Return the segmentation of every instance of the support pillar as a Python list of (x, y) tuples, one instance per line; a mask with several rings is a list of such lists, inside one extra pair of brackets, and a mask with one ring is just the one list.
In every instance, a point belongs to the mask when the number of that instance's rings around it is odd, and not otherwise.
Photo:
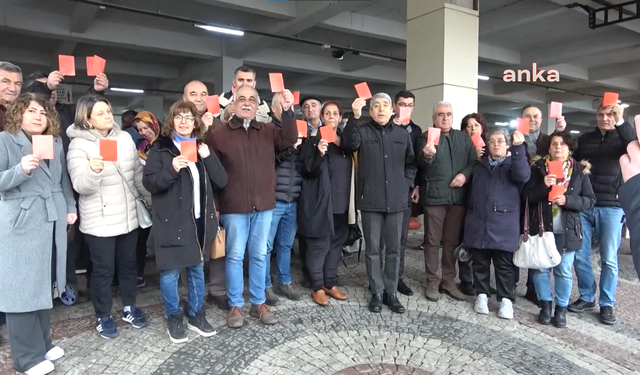
[(163, 121), (161, 120), (169, 114), (165, 113), (163, 97), (157, 96), (145, 96), (143, 102), (143, 109), (152, 113), (157, 117), (159, 121)]
[(226, 56), (223, 56), (215, 63), (214, 78), (215, 85), (213, 93), (210, 92), (210, 94), (220, 94), (224, 92), (231, 90), (234, 73), (235, 69), (243, 65), (243, 60)]
[[(452, 104), (453, 112), (453, 127), (458, 130), (463, 117), (478, 110), (478, 82), (479, 12), (473, 9), (476, 2), (470, 1), (470, 8), (449, 4), (454, 0), (407, 0), (407, 49), (406, 82), (407, 89), (416, 95), (416, 107), (413, 113), (412, 120), (424, 129), (433, 125), (432, 117), (433, 107), (438, 101), (445, 101)], [(465, 5), (464, 1), (459, 3)]]

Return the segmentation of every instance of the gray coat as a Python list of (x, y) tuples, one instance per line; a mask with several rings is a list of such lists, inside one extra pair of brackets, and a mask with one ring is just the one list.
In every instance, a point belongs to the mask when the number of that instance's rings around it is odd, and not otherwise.
[(4, 130), (0, 135), (0, 237), (2, 241), (0, 248), (0, 311), (10, 313), (30, 312), (52, 308), (52, 277), (51, 273), (53, 237), (55, 224), (55, 241), (57, 250), (56, 271), (58, 291), (63, 292), (66, 285), (67, 213), (76, 213), (75, 202), (67, 171), (62, 142), (58, 136), (54, 143), (55, 160), (49, 160), (49, 167), (44, 160), (28, 176), (20, 167), (22, 156), (32, 154), (32, 146), (30, 141), (22, 131), (14, 135)]

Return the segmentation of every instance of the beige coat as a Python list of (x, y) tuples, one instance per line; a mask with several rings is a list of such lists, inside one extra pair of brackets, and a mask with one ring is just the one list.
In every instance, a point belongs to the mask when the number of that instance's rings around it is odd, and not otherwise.
[[(128, 188), (133, 186), (141, 197), (150, 203), (150, 195), (142, 185), (143, 169), (134, 142), (128, 133), (115, 128), (105, 137), (96, 131), (81, 129), (72, 124), (67, 130), (67, 134), (71, 141), (67, 155), (67, 163), (69, 174), (73, 188), (79, 195), (80, 232), (98, 237), (112, 237), (128, 233), (139, 227), (137, 218), (135, 198)], [(105, 162), (103, 170), (99, 173), (94, 173), (89, 166), (89, 159), (100, 154), (99, 139), (108, 139), (117, 140), (117, 146), (118, 162)], [(117, 164), (127, 181), (123, 181), (114, 164)]]

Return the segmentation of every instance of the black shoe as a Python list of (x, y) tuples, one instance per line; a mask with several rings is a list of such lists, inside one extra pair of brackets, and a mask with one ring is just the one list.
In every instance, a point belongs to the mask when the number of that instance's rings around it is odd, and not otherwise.
[(470, 282), (461, 282), (459, 286), (460, 289), (462, 293), (468, 296), (476, 296), (476, 290), (472, 283)]
[(374, 294), (371, 299), (370, 303), (369, 304), (369, 310), (374, 313), (380, 313), (382, 308), (382, 296), (378, 294)]
[(581, 299), (579, 299), (574, 302), (567, 307), (568, 311), (575, 313), (580, 313), (593, 310), (595, 307), (595, 302), (588, 302)]
[(397, 290), (400, 293), (407, 296), (411, 296), (414, 294), (411, 288), (407, 286), (405, 282), (401, 279), (400, 279), (398, 283)]
[(228, 297), (227, 295), (219, 296), (214, 296), (209, 294), (208, 296), (207, 294), (207, 303), (215, 305), (217, 307), (222, 310), (226, 311), (230, 310), (230, 306), (228, 302)]
[[(543, 325), (549, 325), (551, 322), (552, 306), (552, 302), (550, 301), (540, 301), (539, 306), (540, 304), (540, 311), (538, 317), (538, 322)], [(556, 311), (557, 313), (557, 308)]]
[(558, 328), (564, 328), (566, 325), (566, 319), (567, 307), (560, 307), (556, 306), (554, 313), (553, 321), (553, 325)]
[(201, 308), (199, 312), (197, 312), (195, 316), (188, 318), (187, 328), (195, 332), (204, 337), (211, 337), (217, 333), (206, 319), (206, 316), (204, 308)]
[(170, 338), (173, 343), (184, 343), (188, 341), (188, 337), (184, 328), (183, 321), (183, 316), (180, 312), (180, 314), (172, 315), (168, 317), (167, 322), (168, 327), (167, 332)]
[(608, 325), (613, 325), (616, 323), (616, 319), (613, 306), (604, 306), (600, 307), (600, 314), (599, 316), (601, 323)]
[(526, 294), (525, 292), (524, 298), (528, 300), (534, 304), (538, 306), (540, 306), (540, 302), (537, 297), (535, 290), (531, 289), (528, 288)]
[(391, 311), (396, 313), (400, 313), (401, 314), (405, 312), (405, 308), (400, 302), (398, 299), (396, 294), (390, 294), (384, 293), (383, 296), (383, 304), (388, 306)]

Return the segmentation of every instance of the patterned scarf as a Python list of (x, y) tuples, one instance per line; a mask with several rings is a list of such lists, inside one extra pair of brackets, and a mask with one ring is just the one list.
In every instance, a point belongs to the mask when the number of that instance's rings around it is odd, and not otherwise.
[[(556, 185), (563, 185), (563, 193), (566, 192), (569, 186), (572, 175), (574, 171), (574, 162), (572, 158), (568, 157), (563, 163), (563, 174), (562, 178), (558, 178), (556, 181)], [(553, 216), (555, 216), (560, 213), (560, 207), (554, 204), (552, 208)], [(550, 154), (544, 157), (545, 164), (545, 168), (548, 170), (549, 161), (551, 161)]]
[(491, 168), (493, 168), (499, 165), (509, 156), (510, 156), (510, 153), (508, 153), (504, 155), (497, 159), (493, 159), (490, 155), (487, 159), (488, 159), (488, 162)]
[(155, 140), (158, 136), (160, 132), (160, 127), (157, 119), (151, 112), (147, 111), (142, 111), (134, 118), (133, 122), (140, 121), (144, 123), (153, 131), (155, 135), (154, 139), (150, 141), (146, 139), (141, 140), (137, 147), (139, 155), (143, 160), (145, 160), (151, 145)]

